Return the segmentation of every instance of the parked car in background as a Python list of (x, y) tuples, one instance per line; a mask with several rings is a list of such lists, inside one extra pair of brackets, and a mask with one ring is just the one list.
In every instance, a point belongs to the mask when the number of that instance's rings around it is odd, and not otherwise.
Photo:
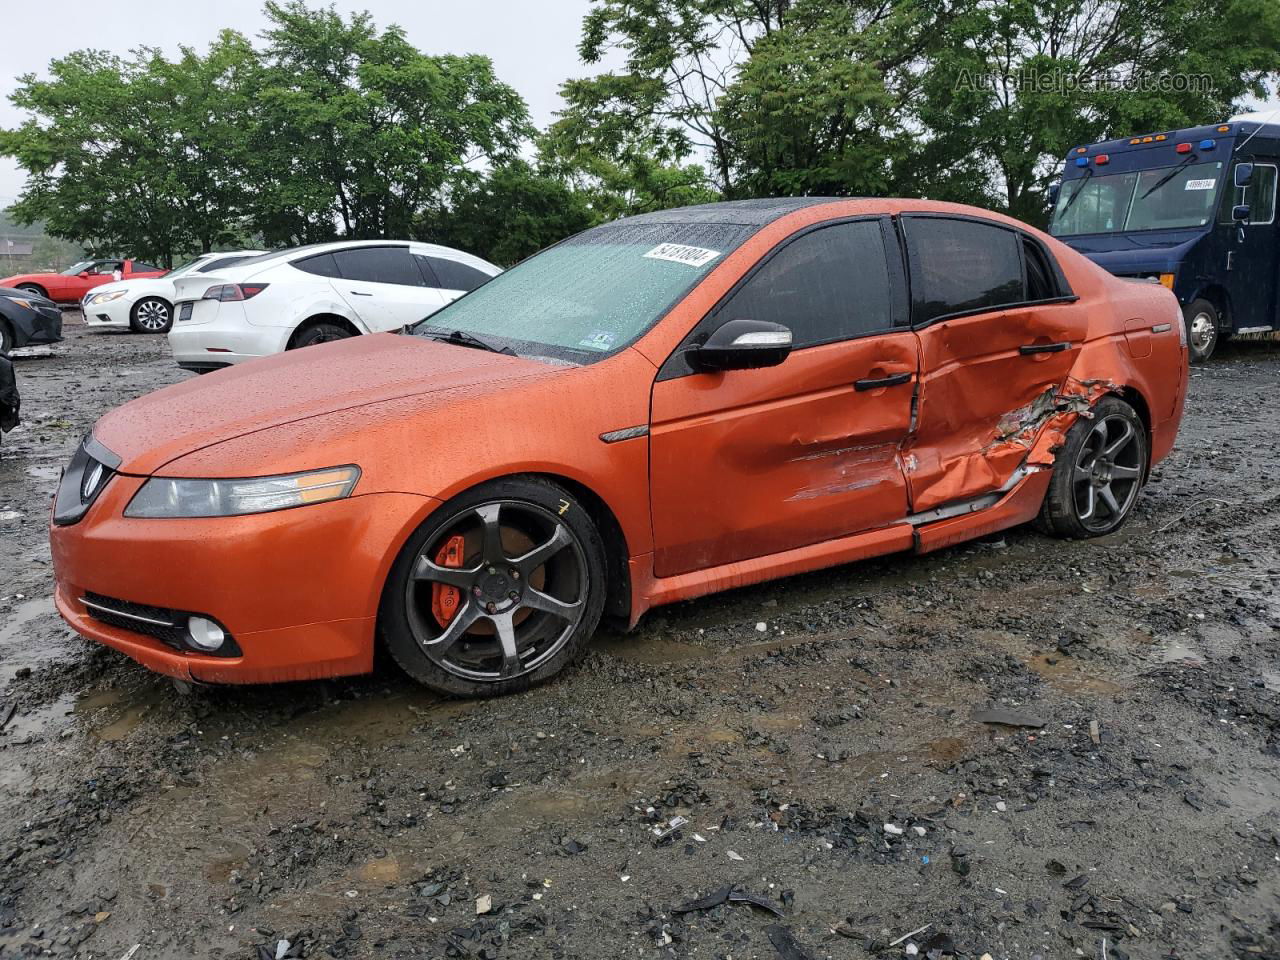
[(108, 283), (90, 290), (82, 299), (81, 308), (86, 326), (128, 328), (140, 333), (166, 333), (172, 325), (175, 296), (175, 281), (181, 277), (220, 270), (265, 252), (261, 250), (238, 250), (203, 254), (160, 277), (137, 278)]
[(167, 272), (159, 267), (137, 260), (108, 258), (82, 261), (58, 273), (34, 273), (17, 275), (0, 280), (0, 286), (16, 288), (48, 299), (60, 304), (78, 305), (89, 290), (115, 280), (162, 276)]
[(357, 335), (397, 329), (420, 320), (501, 272), (499, 267), (456, 249), (425, 243), (372, 240), (325, 243), (265, 254), (220, 270), (182, 276), (175, 281), (176, 321), (168, 336), (176, 361), (185, 369), (204, 372), (258, 357)]
[[(1060, 242), (1005, 215), (925, 200), (803, 198), (735, 202), (664, 211), (602, 225), (541, 252), (399, 335), (360, 338), (263, 360), (142, 396), (99, 420), (66, 469), (53, 507), (51, 537), (58, 610), (74, 629), (171, 676), (213, 682), (265, 682), (369, 671), (379, 642), (412, 677), (449, 694), (491, 695), (519, 690), (553, 676), (583, 652), (603, 613), (633, 624), (649, 607), (895, 551), (928, 552), (1033, 520), (1060, 538), (1112, 534), (1130, 515), (1151, 469), (1171, 451), (1183, 413), (1188, 370), (1177, 299), (1159, 285), (1119, 280)], [(299, 267), (271, 266), (271, 281)]]
[(34, 344), (50, 344), (62, 340), (62, 318), (60, 308), (50, 300), (20, 289), (0, 287), (0, 355), (8, 355), (13, 348)]

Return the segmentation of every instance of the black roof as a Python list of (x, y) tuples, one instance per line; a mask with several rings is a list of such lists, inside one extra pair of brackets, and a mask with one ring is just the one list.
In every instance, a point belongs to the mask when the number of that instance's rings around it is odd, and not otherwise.
[(797, 210), (812, 206), (840, 202), (851, 198), (831, 197), (801, 197), (797, 198), (770, 198), (729, 201), (681, 207), (625, 218), (626, 224), (689, 223), (730, 224), (761, 227)]

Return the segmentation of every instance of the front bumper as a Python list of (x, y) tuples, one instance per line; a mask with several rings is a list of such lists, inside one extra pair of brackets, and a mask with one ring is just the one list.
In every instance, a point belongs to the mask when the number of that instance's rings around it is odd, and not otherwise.
[(92, 327), (114, 327), (129, 328), (131, 319), (131, 312), (135, 301), (127, 296), (102, 304), (89, 303), (95, 294), (92, 290), (81, 304), (81, 310), (85, 325)]
[(250, 324), (241, 303), (200, 300), (192, 302), (192, 317), (187, 320), (181, 319), (185, 302), (175, 303), (175, 321), (168, 335), (175, 362), (184, 369), (205, 370), (223, 367), (282, 352), (291, 332), (288, 328), (267, 327)]
[[(153, 670), (176, 677), (214, 683), (261, 683), (363, 673), (372, 669), (375, 624), (383, 583), (400, 545), (439, 501), (402, 492), (359, 495), (344, 500), (253, 516), (201, 519), (126, 519), (121, 513), (145, 478), (115, 474), (79, 522), (50, 528), (58, 610), (70, 626), (82, 635), (117, 649)], [(142, 608), (198, 612), (216, 619), (238, 644), (239, 655), (217, 656), (182, 650), (145, 631), (125, 629), (120, 618), (102, 618), (83, 600), (106, 597)]]
[(10, 321), (14, 334), (14, 346), (19, 347), (29, 345), (50, 344), (62, 341), (62, 317), (60, 309), (52, 305), (33, 310), (15, 305), (6, 315)]

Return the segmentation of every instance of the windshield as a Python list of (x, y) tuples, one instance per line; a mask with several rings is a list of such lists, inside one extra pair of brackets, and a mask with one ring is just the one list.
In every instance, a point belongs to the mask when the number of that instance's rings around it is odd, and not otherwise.
[(664, 313), (756, 228), (735, 224), (661, 223), (619, 223), (589, 230), (539, 254), (496, 277), (417, 324), (411, 332), (421, 336), (435, 336), (460, 331), (523, 354), (584, 363), (621, 350), (649, 329)]
[(95, 261), (82, 261), (74, 264), (61, 272), (61, 275), (72, 276), (78, 275), (79, 273), (88, 269)]
[(1102, 176), (1094, 174), (1063, 182), (1050, 226), (1050, 234), (1060, 236), (1205, 226), (1213, 218), (1223, 162), (1204, 162)]

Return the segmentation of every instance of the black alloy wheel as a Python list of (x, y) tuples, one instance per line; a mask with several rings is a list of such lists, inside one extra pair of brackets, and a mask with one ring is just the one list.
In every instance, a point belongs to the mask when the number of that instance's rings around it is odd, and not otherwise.
[(555, 484), (535, 478), (512, 478), (485, 485), (444, 505), (424, 526), (401, 553), (389, 579), (382, 606), (382, 630), (392, 655), (405, 670), (427, 685), (449, 694), (492, 695), (523, 690), (559, 672), (579, 655), (599, 622), (604, 602), (604, 548), (593, 522), (576, 498)]

